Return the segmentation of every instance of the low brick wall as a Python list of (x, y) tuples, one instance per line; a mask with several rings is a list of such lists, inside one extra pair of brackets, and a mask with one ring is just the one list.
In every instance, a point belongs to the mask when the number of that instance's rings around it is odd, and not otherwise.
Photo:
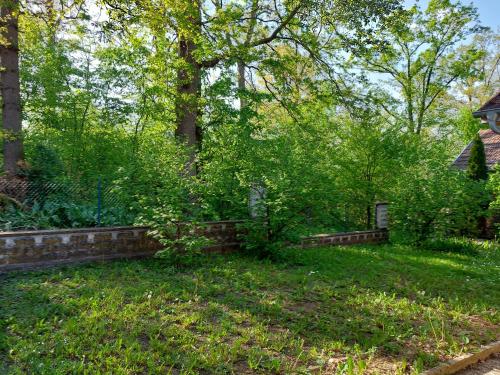
[(10, 232), (0, 234), (0, 269), (27, 268), (35, 266), (91, 260), (135, 257), (152, 255), (160, 249), (160, 244), (147, 236), (147, 228), (135, 227), (114, 227), (112, 228), (101, 228)]
[[(8, 232), (0, 233), (0, 271), (4, 270), (83, 261), (152, 256), (163, 247), (160, 243), (147, 235), (149, 227), (107, 227), (99, 228), (52, 230)], [(211, 240), (212, 244), (204, 249), (208, 252), (227, 252), (237, 250), (239, 246), (236, 227), (240, 221), (221, 221), (217, 222), (207, 222), (200, 225), (196, 232), (203, 235)], [(186, 225), (180, 222), (177, 227), (177, 235), (181, 235)]]
[(389, 235), (387, 230), (373, 230), (369, 231), (362, 231), (341, 233), (329, 234), (324, 234), (303, 238), (300, 244), (300, 247), (305, 248), (333, 245), (345, 245), (365, 243), (382, 243), (388, 241)]
[[(147, 235), (149, 228), (145, 227), (108, 227), (100, 228), (53, 230), (13, 232), (6, 232), (0, 233), (0, 271), (5, 270), (84, 261), (152, 256), (162, 248), (161, 244)], [(194, 232), (203, 235), (211, 240), (212, 244), (203, 249), (207, 252), (217, 252), (222, 253), (235, 251), (241, 247), (238, 238), (238, 226), (242, 221), (203, 222)], [(387, 241), (388, 237), (387, 230), (371, 231), (320, 235), (304, 238), (299, 246), (306, 248), (330, 245), (344, 245), (360, 243), (377, 243)], [(177, 227), (177, 235), (180, 236), (186, 229), (186, 224), (180, 223)]]

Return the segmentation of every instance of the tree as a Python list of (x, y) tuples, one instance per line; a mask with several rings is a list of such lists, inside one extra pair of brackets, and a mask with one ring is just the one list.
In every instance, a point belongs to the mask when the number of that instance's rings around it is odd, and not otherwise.
[[(177, 127), (176, 134), (194, 149), (199, 148), (202, 136), (202, 82), (217, 68), (223, 70), (236, 64), (238, 73), (238, 85), (241, 92), (245, 90), (245, 68), (251, 63), (259, 64), (267, 54), (272, 55), (279, 45), (295, 44), (296, 48), (311, 54), (325, 45), (321, 40), (330, 40), (341, 26), (349, 25), (356, 29), (360, 29), (368, 24), (372, 25), (398, 7), (398, 1), (365, 1), (350, 3), (347, 7), (342, 1), (285, 1), (251, 0), (242, 2), (226, 1), (175, 1), (131, 0), (127, 1), (103, 0), (111, 11), (111, 21), (116, 27), (127, 28), (133, 23), (147, 25), (156, 38), (175, 40), (177, 57), (173, 65), (177, 71), (176, 90), (176, 107)], [(242, 108), (247, 104), (242, 100)]]
[[(393, 23), (385, 30), (381, 31), (381, 38), (389, 41), (374, 53), (362, 50), (355, 52), (362, 67), (373, 73), (381, 74), (389, 78), (390, 86), (385, 92), (386, 96), (380, 102), (386, 112), (405, 125), (409, 132), (420, 134), (424, 128), (429, 127), (433, 124), (433, 117), (429, 115), (438, 99), (459, 79), (465, 79), (475, 73), (475, 64), (482, 54), (474, 45), (460, 48), (460, 43), (465, 41), (468, 36), (479, 31), (477, 10), (471, 5), (463, 5), (459, 2), (453, 3), (449, 0), (430, 0), (425, 11), (416, 5), (409, 10), (406, 15)], [(391, 98), (395, 106), (388, 105), (387, 97)], [(403, 111), (397, 110), (404, 107)]]
[(454, 95), (454, 97), (465, 97), (465, 103), (470, 110), (475, 110), (492, 97), (500, 85), (500, 33), (487, 29), (475, 35), (471, 44), (473, 46), (482, 52), (480, 58), (475, 62), (474, 66), (475, 74), (469, 76), (459, 80), (455, 88), (460, 95)]
[(0, 4), (0, 56), (1, 66), (0, 79), (2, 102), (3, 148), (4, 164), (4, 172), (9, 176), (16, 176), (20, 174), (20, 169), (23, 159), (22, 125), (19, 70), (18, 27), (19, 5), (18, 0), (2, 0)]
[(468, 162), (467, 170), (467, 174), (469, 178), (476, 181), (483, 180), (487, 180), (488, 176), (488, 171), (486, 163), (486, 158), (485, 154), (484, 145), (478, 133), (476, 135), (473, 141)]
[(457, 135), (459, 139), (461, 144), (467, 144), (470, 140), (474, 138), (480, 129), (484, 127), (481, 123), (480, 119), (474, 117), (470, 108), (466, 106), (461, 105), (458, 110), (458, 113), (454, 117), (453, 121), (454, 123), (454, 127), (453, 132)]
[[(350, 119), (340, 115), (331, 121), (344, 123), (333, 131), (338, 138), (337, 144), (333, 152), (341, 156), (336, 161), (342, 172), (337, 178), (340, 190), (346, 205), (352, 218), (350, 225), (366, 229), (373, 229), (374, 208), (376, 201), (384, 201), (388, 199), (388, 192), (399, 174), (406, 172), (400, 169), (401, 145), (403, 141), (403, 135), (398, 133), (398, 128), (390, 124), (382, 118), (375, 115), (361, 119)], [(353, 222), (356, 218), (359, 222)]]

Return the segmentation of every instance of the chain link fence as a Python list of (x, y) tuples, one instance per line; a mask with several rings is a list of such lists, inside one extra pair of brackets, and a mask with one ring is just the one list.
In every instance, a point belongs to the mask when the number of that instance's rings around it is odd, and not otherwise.
[(128, 225), (133, 223), (134, 217), (118, 188), (115, 184), (99, 177), (93, 183), (77, 183), (69, 181), (52, 181), (0, 178), (0, 231), (28, 230), (58, 228), (71, 228), (101, 226)]

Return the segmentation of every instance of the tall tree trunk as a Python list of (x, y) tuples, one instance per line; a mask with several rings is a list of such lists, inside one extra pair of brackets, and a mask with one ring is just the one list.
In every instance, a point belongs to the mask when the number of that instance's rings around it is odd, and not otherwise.
[(0, 79), (2, 102), (2, 122), (4, 134), (3, 143), (4, 167), (4, 172), (9, 176), (14, 176), (19, 175), (21, 164), (23, 160), (23, 153), (21, 113), (20, 94), (19, 65), (18, 40), (18, 24), (19, 0), (2, 0), (0, 4), (0, 30), (1, 35), (0, 44), (0, 58), (1, 66)]
[[(201, 97), (201, 67), (195, 58), (195, 54), (197, 47), (193, 39), (196, 33), (191, 31), (182, 31), (179, 36), (178, 55), (182, 64), (177, 73), (177, 88), (176, 111), (177, 122), (176, 135), (189, 146), (191, 147), (191, 162), (189, 168), (191, 174), (196, 174), (196, 168), (194, 164), (195, 154), (201, 147), (202, 134), (199, 122), (199, 114), (200, 116), (199, 104)], [(195, 1), (192, 5), (191, 14), (187, 16), (187, 20), (194, 26), (194, 29), (201, 33), (201, 10), (199, 1)]]
[(245, 69), (245, 65), (243, 61), (239, 60), (237, 64), (238, 76), (238, 88), (240, 92), (240, 98), (239, 96), (240, 104), (240, 110), (241, 110), (246, 107), (247, 103), (246, 99), (244, 97), (244, 91), (246, 90)]
[(199, 101), (201, 93), (201, 70), (197, 62), (194, 60), (193, 53), (196, 49), (196, 45), (192, 40), (181, 37), (179, 43), (179, 57), (184, 60), (183, 67), (179, 68), (177, 73), (178, 85), (178, 95), (176, 105), (177, 126), (176, 135), (184, 141), (190, 146), (197, 146), (199, 141), (198, 119), (199, 111)]

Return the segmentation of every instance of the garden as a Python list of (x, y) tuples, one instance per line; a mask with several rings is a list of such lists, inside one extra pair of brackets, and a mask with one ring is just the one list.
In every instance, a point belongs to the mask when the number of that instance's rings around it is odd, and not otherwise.
[[(497, 132), (500, 100), (500, 37), (498, 31), (498, 5), (445, 0), (414, 1), (386, 0), (0, 0), (0, 92), (1, 96), (0, 209), (0, 374), (203, 374), (220, 373), (417, 374), (440, 363), (500, 339), (499, 295), (500, 259), (500, 136)], [(222, 234), (222, 221), (235, 226), (231, 243), (239, 250), (224, 254), (208, 253), (207, 221)], [(123, 245), (131, 256), (145, 249), (132, 249), (127, 237), (155, 251), (154, 257), (60, 265), (59, 260), (107, 259)], [(302, 247), (304, 240), (338, 235), (337, 246)], [(349, 247), (339, 234), (357, 232)], [(377, 207), (387, 208), (387, 221), (382, 226)], [(26, 268), (10, 271), (14, 261)]]
[(500, 332), (499, 301), (500, 253), (497, 247), (462, 242), (453, 252), (419, 249), (401, 245), (330, 247), (307, 250), (287, 250), (281, 263), (265, 262), (240, 255), (207, 255), (189, 267), (178, 268), (161, 259), (127, 260), (26, 272), (14, 272), (1, 276), (0, 302), (0, 360), (2, 373), (66, 374), (71, 373), (168, 374), (233, 373), (416, 374), (444, 360), (477, 349), (480, 345), (496, 340)]

